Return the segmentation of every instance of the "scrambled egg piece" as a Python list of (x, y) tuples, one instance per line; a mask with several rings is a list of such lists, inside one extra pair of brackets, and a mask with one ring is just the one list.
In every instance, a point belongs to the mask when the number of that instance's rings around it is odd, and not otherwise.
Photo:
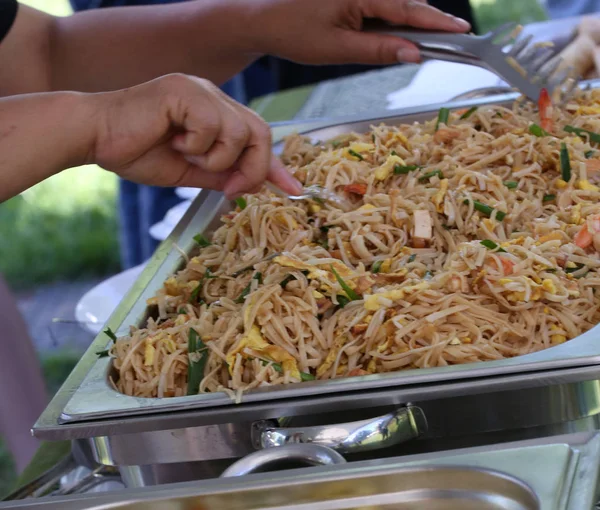
[(524, 236), (519, 236), (518, 238), (509, 240), (501, 243), (500, 246), (504, 248), (508, 247), (512, 245), (523, 245), (525, 238)]
[[(291, 267), (296, 269), (309, 271), (309, 278), (325, 277), (326, 278), (333, 277), (333, 275), (330, 271), (324, 270), (302, 261), (293, 258), (286, 255), (281, 255), (274, 258), (274, 262), (285, 267)], [(352, 271), (346, 265), (339, 261), (327, 261), (322, 264), (328, 267), (333, 266), (338, 274), (342, 277), (352, 276)], [(351, 281), (345, 281), (351, 288), (355, 284)]]
[[(529, 298), (527, 300), (526, 291), (512, 291), (508, 293), (503, 296), (510, 302), (524, 302), (539, 301), (543, 296), (543, 289), (542, 285), (537, 284), (534, 280), (528, 277), (525, 277), (531, 287)], [(514, 280), (510, 278), (502, 278), (497, 281), (501, 285), (506, 285), (514, 282)]]
[(542, 288), (547, 292), (551, 294), (556, 294), (557, 290), (557, 289), (554, 283), (551, 279), (544, 279), (542, 282)]
[(436, 206), (436, 210), (438, 213), (442, 213), (445, 211), (443, 206), (445, 195), (448, 189), (448, 179), (442, 179), (440, 182), (440, 188), (438, 192), (431, 198), (432, 203)]
[(578, 205), (573, 206), (571, 212), (571, 222), (574, 224), (579, 224), (583, 223), (583, 221), (581, 215), (581, 204), (576, 204)]
[(391, 140), (397, 140), (401, 142), (407, 149), (411, 149), (411, 146), (406, 136), (405, 136), (401, 133), (394, 133), (392, 137), (391, 136)]
[(279, 213), (281, 214), (276, 214), (275, 217), (276, 221), (283, 226), (290, 226), (294, 229), (298, 229), (298, 224), (294, 218), (290, 215), (286, 215)]
[(377, 208), (374, 205), (370, 204), (364, 204), (364, 205), (358, 208), (357, 211), (367, 211), (372, 210)]
[(297, 366), (296, 360), (286, 351), (281, 347), (270, 344), (262, 337), (261, 332), (258, 326), (253, 325), (247, 335), (243, 337), (236, 349), (227, 354), (226, 359), (229, 366), (229, 370), (231, 375), (234, 366), (236, 355), (239, 353), (246, 358), (247, 356), (243, 351), (248, 348), (262, 355), (267, 359), (276, 362), (281, 363), (283, 370), (289, 372), (292, 377), (301, 380), (301, 376)]
[(376, 372), (376, 358), (372, 358), (369, 362), (367, 366), (367, 372), (371, 373), (371, 374)]
[(385, 180), (388, 176), (392, 174), (395, 165), (406, 166), (406, 164), (403, 159), (396, 155), (390, 155), (384, 163), (379, 167), (375, 170), (374, 175), (375, 179), (380, 180), (380, 181)]
[(334, 340), (334, 344), (332, 348), (323, 362), (317, 369), (316, 373), (318, 377), (322, 376), (334, 363), (339, 351), (346, 341), (346, 337), (340, 336)]
[(310, 205), (309, 203), (309, 211), (314, 214), (318, 213), (322, 208), (319, 205), (311, 203)]
[(556, 231), (549, 234), (542, 236), (539, 238), (539, 242), (536, 244), (542, 244), (549, 241), (556, 240), (562, 240), (563, 238), (561, 233)]
[(581, 115), (595, 115), (600, 114), (600, 107), (598, 106), (594, 106), (582, 105), (577, 109), (576, 114)]
[(383, 273), (388, 273), (391, 269), (392, 259), (385, 259), (382, 263), (380, 267), (380, 272)]
[[(557, 345), (566, 342), (566, 336), (561, 334), (554, 334), (550, 337), (551, 339), (551, 343)], [(561, 330), (561, 328), (554, 324), (552, 324), (550, 328), (551, 331), (557, 331)]]
[(379, 301), (380, 298), (385, 298), (393, 301), (402, 299), (407, 295), (424, 289), (428, 287), (428, 282), (422, 282), (417, 284), (408, 286), (400, 289), (396, 289), (376, 294), (364, 296), (364, 309), (371, 311), (377, 311), (383, 306)]
[(577, 188), (581, 190), (598, 192), (599, 190), (600, 192), (600, 188), (592, 184), (587, 180), (581, 180), (577, 182)]
[(349, 145), (348, 149), (353, 151), (357, 153), (361, 153), (368, 152), (375, 149), (375, 148), (374, 144), (370, 143), (358, 142), (356, 142)]
[(144, 365), (147, 366), (152, 366), (154, 363), (155, 349), (152, 343), (152, 339), (148, 337), (145, 341), (144, 360)]
[(567, 182), (562, 179), (557, 179), (555, 184), (558, 189), (563, 189), (567, 186)]

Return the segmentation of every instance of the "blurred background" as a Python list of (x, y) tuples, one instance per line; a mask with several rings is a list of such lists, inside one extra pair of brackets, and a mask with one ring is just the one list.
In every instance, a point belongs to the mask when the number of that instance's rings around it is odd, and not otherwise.
[[(89, 289), (107, 277), (120, 271), (117, 220), (117, 198), (118, 184), (115, 176), (94, 166), (68, 170), (32, 188), (21, 195), (0, 205), (0, 273), (4, 274), (16, 296), (43, 365), (49, 392), (55, 392), (92, 339), (92, 335), (74, 321), (73, 310), (78, 299)], [(507, 21), (515, 21), (523, 24), (546, 19), (545, 8), (536, 0), (470, 0), (480, 32), (485, 32)], [(14, 465), (0, 438), (0, 497), (10, 489), (16, 478)], [(72, 13), (68, 0), (23, 0), (24, 3), (52, 14), (62, 16)]]

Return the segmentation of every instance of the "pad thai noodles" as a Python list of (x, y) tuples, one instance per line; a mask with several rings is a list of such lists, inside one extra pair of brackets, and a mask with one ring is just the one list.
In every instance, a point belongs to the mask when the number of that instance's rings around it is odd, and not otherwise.
[(345, 198), (350, 208), (315, 198), (295, 202), (264, 190), (237, 200), (235, 209), (222, 217), (222, 225), (211, 235), (195, 237), (199, 245), (183, 269), (169, 279), (149, 303), (159, 310), (142, 328), (131, 327), (129, 335), (118, 338), (110, 350), (115, 370), (113, 383), (118, 391), (138, 397), (168, 397), (223, 391), (235, 397), (256, 387), (504, 359), (553, 347), (573, 339), (599, 322), (600, 204), (600, 91), (579, 92), (564, 107), (553, 107), (543, 94), (538, 105), (517, 102), (512, 108), (489, 106), (451, 112), (443, 108), (436, 119), (422, 123), (372, 126), (370, 133), (345, 135), (322, 143), (297, 135), (287, 139), (282, 160), (304, 185), (319, 185)]

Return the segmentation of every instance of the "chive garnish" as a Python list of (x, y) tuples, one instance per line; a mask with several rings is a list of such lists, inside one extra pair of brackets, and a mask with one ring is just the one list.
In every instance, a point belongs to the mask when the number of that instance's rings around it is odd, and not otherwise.
[(594, 150), (590, 150), (585, 152), (584, 155), (585, 158), (588, 159), (592, 158), (595, 152)]
[(426, 173), (420, 177), (419, 178), (419, 182), (425, 182), (431, 178), (437, 175), (440, 180), (444, 178), (443, 174), (441, 170), (437, 169)]
[(380, 272), (381, 267), (383, 262), (382, 260), (378, 260), (374, 262), (371, 268), (371, 272), (375, 274)]
[(408, 257), (407, 262), (410, 263), (414, 262), (416, 258), (416, 254), (412, 254)]
[[(265, 366), (270, 364), (273, 368), (275, 370), (279, 373), (283, 373), (283, 369), (281, 364), (280, 363), (272, 362), (264, 360), (260, 360)], [(309, 373), (303, 372), (300, 371), (301, 380), (304, 381), (311, 381), (316, 379), (317, 378), (313, 375)]]
[(575, 127), (570, 125), (564, 126), (564, 131), (568, 133), (575, 134), (580, 137), (584, 139), (586, 134), (590, 141), (596, 143), (600, 143), (600, 134), (584, 129)]
[(565, 143), (562, 141), (560, 151), (560, 158), (561, 172), (562, 178), (565, 182), (569, 182), (571, 178), (571, 168), (568, 150)]
[(202, 247), (206, 247), (211, 245), (211, 242), (202, 234), (198, 234), (193, 237), (193, 238), (196, 243)]
[(448, 121), (450, 110), (447, 108), (441, 108), (438, 114), (437, 123), (436, 121), (435, 131), (439, 130), (439, 125), (442, 124), (448, 125)]
[(497, 250), (497, 252), (506, 252), (506, 251), (493, 241), (488, 239), (480, 241), (480, 244), (487, 248), (491, 250)]
[(108, 357), (109, 355), (109, 350), (102, 350), (104, 351), (100, 351), (96, 352), (97, 356), (100, 358)]
[(473, 107), (472, 107), (460, 116), (459, 119), (462, 120), (463, 120), (467, 119), (479, 108), (475, 106)]
[(332, 228), (332, 225), (324, 225), (320, 227), (319, 228), (321, 232), (326, 233)]
[(186, 310), (182, 307), (180, 308), (179, 308), (177, 313), (181, 315), (186, 314)]
[(343, 295), (337, 295), (338, 306), (341, 308), (344, 308), (350, 301), (351, 300), (347, 297)]
[(556, 196), (555, 194), (548, 194), (544, 195), (542, 200), (543, 202), (547, 202), (555, 200)]
[(105, 331), (104, 329), (104, 333), (114, 342), (118, 341), (117, 340), (117, 337), (110, 327), (107, 327)]
[(528, 127), (529, 132), (537, 137), (540, 137), (549, 136), (548, 132), (538, 125), (534, 123), (534, 124), (529, 125), (529, 129)]
[(419, 169), (423, 167), (416, 165), (408, 165), (404, 166), (397, 164), (393, 167), (394, 174), (398, 175), (399, 174), (407, 174), (411, 172)]
[(287, 285), (290, 282), (297, 279), (293, 274), (288, 274), (280, 283), (280, 285), (284, 290)]
[(239, 197), (234, 200), (234, 201), (238, 207), (242, 210), (244, 210), (247, 206), (247, 202), (245, 198), (243, 197)]
[(198, 394), (200, 384), (204, 376), (204, 371), (206, 363), (208, 357), (207, 352), (207, 348), (196, 331), (192, 328), (190, 328), (188, 336), (188, 376), (187, 395), (194, 395)]
[(503, 183), (507, 188), (512, 189), (516, 189), (518, 186), (518, 182), (514, 181), (506, 181)]
[[(492, 213), (496, 210), (496, 219), (500, 221), (504, 219), (506, 215), (504, 212), (497, 210), (487, 205), (473, 199), (473, 204), (475, 209), (488, 217), (491, 217)], [(463, 204), (467, 205), (469, 204), (469, 200), (464, 200)]]
[(348, 149), (348, 153), (352, 156), (357, 158), (359, 161), (363, 161), (364, 160), (363, 156), (359, 153), (351, 149)]
[[(250, 292), (251, 290), (252, 282), (250, 282), (242, 291), (239, 297), (235, 299), (235, 301), (234, 302), (239, 304), (244, 302), (245, 299)], [(257, 273), (256, 272), (252, 278), (252, 279), (257, 280), (260, 285), (263, 281), (262, 277), (262, 273), (258, 272)]]
[(357, 293), (350, 287), (348, 285), (341, 277), (332, 265), (331, 270), (339, 284), (342, 288), (347, 296), (351, 300), (360, 300), (361, 296)]

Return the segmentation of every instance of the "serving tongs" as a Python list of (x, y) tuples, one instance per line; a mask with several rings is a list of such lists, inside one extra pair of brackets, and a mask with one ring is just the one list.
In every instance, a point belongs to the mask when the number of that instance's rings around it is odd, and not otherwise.
[[(542, 47), (538, 44), (531, 44), (532, 35), (518, 39), (518, 26), (515, 22), (505, 24), (495, 30), (480, 36), (468, 34), (429, 31), (399, 26), (395, 26), (379, 20), (365, 20), (364, 31), (396, 36), (411, 41), (418, 46), (423, 60), (434, 59), (473, 65), (487, 69), (497, 75), (528, 98), (537, 102), (542, 88), (546, 88), (552, 96), (555, 91), (560, 93), (562, 97), (567, 97), (576, 85), (576, 80), (570, 79), (571, 69), (558, 70), (562, 60), (551, 47)], [(506, 50), (504, 50), (513, 39), (515, 43)]]

